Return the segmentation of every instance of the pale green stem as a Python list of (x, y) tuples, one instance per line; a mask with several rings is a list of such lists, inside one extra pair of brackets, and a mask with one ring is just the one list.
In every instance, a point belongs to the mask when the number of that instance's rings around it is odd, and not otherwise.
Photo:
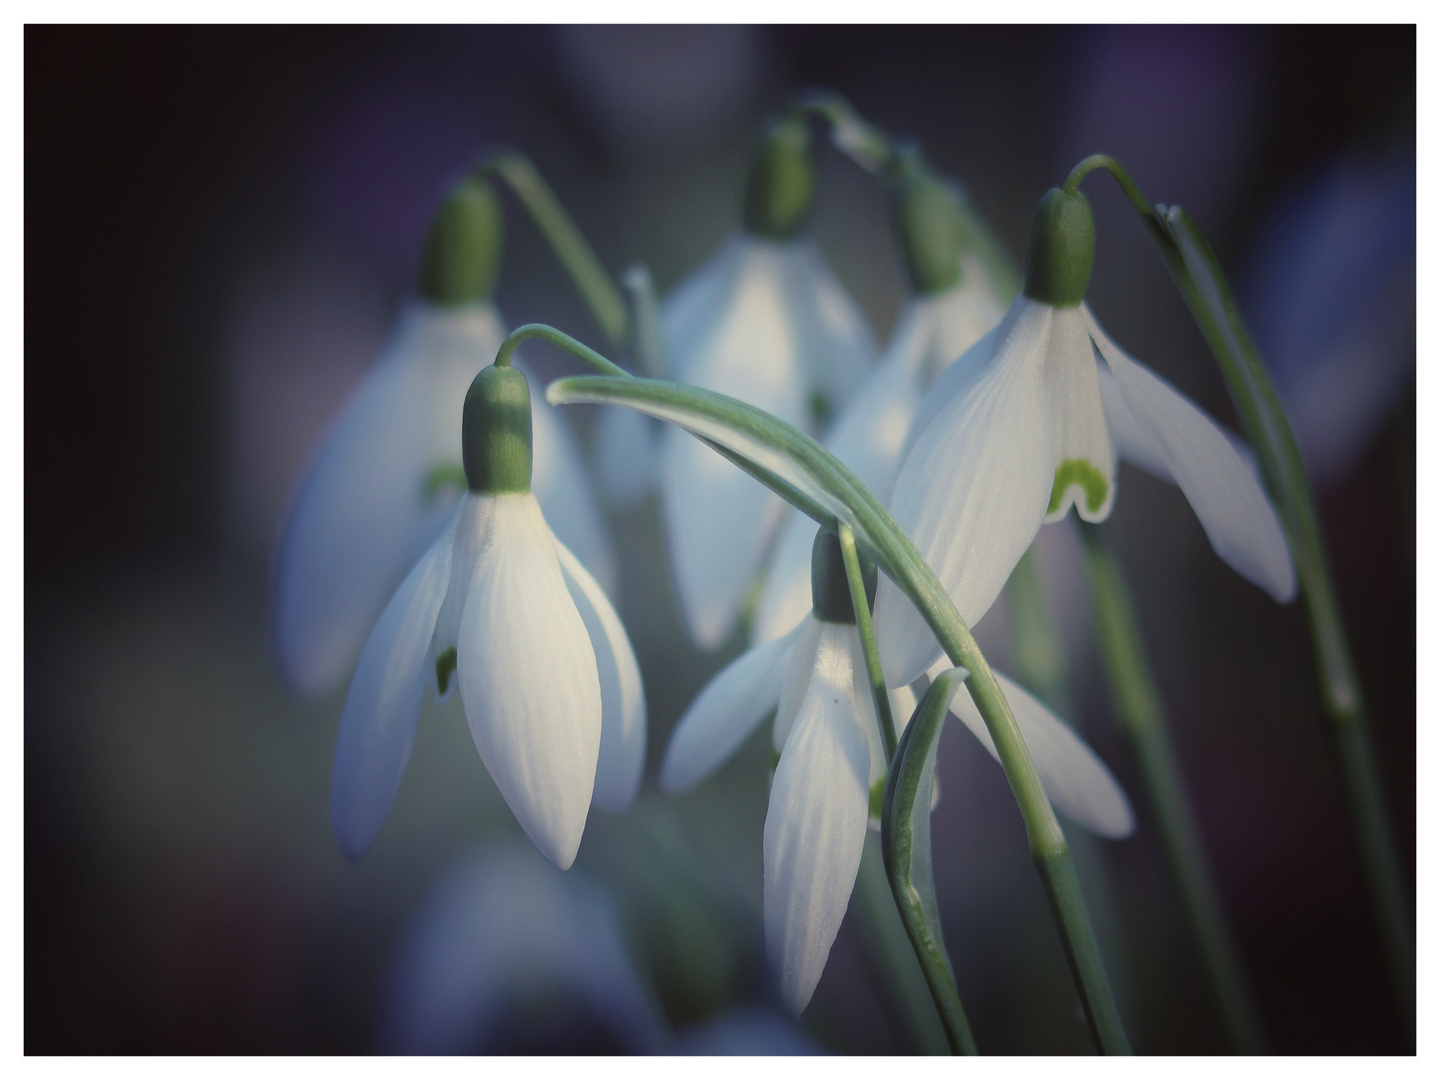
[(1217, 362), (1260, 463), (1266, 485), (1282, 519), (1305, 597), (1323, 704), (1335, 731), (1354, 826), (1372, 897), (1377, 909), (1395, 991), (1413, 1040), (1415, 1016), (1415, 947), (1411, 914), (1368, 729), (1363, 701), (1302, 460), (1277, 394), (1238, 311), (1212, 249), (1190, 216), (1179, 208), (1151, 207), (1122, 166), (1107, 155), (1093, 155), (1075, 166), (1064, 185), (1073, 194), (1087, 173), (1102, 168), (1112, 175), (1149, 231)]
[(525, 324), (509, 333), (498, 349), (494, 364), (498, 367), (509, 367), (512, 356), (517, 347), (526, 340), (542, 339), (566, 350), (604, 375), (630, 377), (630, 373), (610, 361), (594, 350), (568, 335), (545, 324)]
[(479, 178), (495, 177), (504, 180), (524, 206), (570, 276), (612, 345), (617, 347), (626, 343), (629, 329), (627, 310), (622, 296), (573, 221), (528, 158), (517, 151), (506, 149), (490, 155), (475, 172)]
[(1149, 670), (1138, 621), (1117, 558), (1108, 550), (1095, 525), (1082, 525), (1099, 648), (1110, 685), (1116, 716), (1135, 752), (1158, 829), (1163, 851), (1233, 1047), (1239, 1053), (1252, 1055), (1267, 1052), (1259, 1014), (1224, 912), (1187, 794), (1183, 774), (1171, 743), (1162, 702)]
[(896, 729), (884, 676), (880, 660), (853, 532), (848, 525), (841, 524), (838, 534), (858, 632), (865, 658), (868, 678), (874, 701), (887, 768), (893, 762), (897, 740)]

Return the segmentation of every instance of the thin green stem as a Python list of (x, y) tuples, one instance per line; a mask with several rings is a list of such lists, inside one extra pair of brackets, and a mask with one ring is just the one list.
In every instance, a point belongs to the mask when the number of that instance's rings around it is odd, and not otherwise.
[(1108, 549), (1095, 526), (1082, 525), (1099, 648), (1110, 685), (1117, 720), (1135, 752), (1158, 828), (1162, 848), (1234, 1050), (1244, 1054), (1263, 1054), (1267, 1047), (1259, 1014), (1224, 912), (1189, 800), (1183, 775), (1169, 736), (1165, 713), (1147, 662), (1140, 628), (1118, 560)]
[(879, 129), (862, 118), (845, 97), (832, 90), (812, 90), (800, 94), (793, 100), (790, 111), (796, 115), (812, 115), (824, 119), (830, 126), (832, 144), (860, 167), (871, 174), (885, 178), (895, 156), (892, 140)]
[(868, 677), (874, 700), (881, 739), (887, 765), (893, 763), (897, 740), (895, 724), (879, 655), (853, 531), (849, 525), (841, 524), (838, 532), (857, 628), (865, 658)]
[(476, 169), (477, 178), (495, 177), (504, 181), (524, 206), (570, 276), (612, 345), (618, 347), (625, 344), (629, 330), (629, 320), (624, 300), (597, 257), (555, 195), (528, 159), (517, 151), (506, 148), (491, 155)]
[(1073, 191), (1090, 171), (1103, 168), (1114, 177), (1147, 228), (1217, 362), (1260, 463), (1265, 483), (1283, 522), (1305, 598), (1323, 705), (1334, 729), (1354, 829), (1380, 925), (1395, 992), (1413, 1038), (1415, 1015), (1415, 948), (1411, 911), (1369, 735), (1363, 700), (1302, 459), (1277, 394), (1237, 308), (1212, 248), (1191, 216), (1179, 207), (1150, 206), (1121, 164), (1104, 154), (1082, 160), (1065, 183)]
[(537, 339), (544, 340), (562, 348), (604, 375), (631, 378), (630, 373), (607, 359), (599, 353), (566, 334), (545, 324), (525, 324), (508, 334), (499, 348), (494, 362), (497, 367), (509, 367), (515, 349), (526, 340)]
[(1046, 885), (1085, 1012), (1102, 1051), (1121, 1054), (1129, 1050), (1079, 890), (1071, 890), (1063, 878), (1074, 875), (1068, 846), (1009, 705), (991, 669), (944, 588), (913, 543), (867, 487), (831, 453), (807, 435), (756, 408), (714, 392), (654, 380), (583, 378), (557, 380), (546, 392), (551, 402), (623, 404), (685, 427), (700, 436), (766, 457), (765, 470), (778, 475), (782, 467), (791, 472), (781, 481), (822, 513), (815, 520), (845, 522), (876, 554), (878, 563), (922, 614), (952, 662), (969, 670), (970, 693), (986, 724), (1024, 820), (1030, 849)]

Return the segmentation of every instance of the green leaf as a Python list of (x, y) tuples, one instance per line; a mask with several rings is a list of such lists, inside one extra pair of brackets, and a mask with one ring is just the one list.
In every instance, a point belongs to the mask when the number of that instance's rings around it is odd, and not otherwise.
[(885, 791), (881, 823), (885, 864), (896, 903), (956, 1054), (977, 1052), (959, 996), (944, 942), (934, 888), (930, 834), (930, 811), (939, 741), (951, 698), (970, 672), (958, 666), (936, 677), (901, 737)]

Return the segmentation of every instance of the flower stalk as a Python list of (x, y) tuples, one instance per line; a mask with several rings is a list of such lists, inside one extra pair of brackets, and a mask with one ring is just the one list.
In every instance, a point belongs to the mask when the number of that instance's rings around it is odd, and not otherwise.
[(1235, 304), (1212, 248), (1190, 215), (1178, 207), (1150, 206), (1124, 167), (1107, 155), (1092, 155), (1075, 166), (1063, 187), (1075, 193), (1086, 175), (1100, 168), (1111, 174), (1147, 228), (1216, 361), (1259, 460), (1261, 472), (1283, 522), (1306, 603), (1323, 705), (1335, 732), (1352, 820), (1368, 883), (1378, 915), (1395, 992), (1413, 1035), (1415, 1014), (1415, 955), (1413, 923), (1372, 745), (1361, 692), (1302, 459), (1277, 394)]
[(1165, 713), (1145, 655), (1138, 621), (1118, 560), (1101, 538), (1097, 526), (1081, 524), (1099, 648), (1110, 686), (1117, 720), (1134, 751), (1158, 827), (1162, 849), (1213, 990), (1231, 1044), (1237, 1053), (1252, 1055), (1267, 1051), (1263, 1028), (1215, 883), (1186, 791), (1183, 774), (1170, 739)]

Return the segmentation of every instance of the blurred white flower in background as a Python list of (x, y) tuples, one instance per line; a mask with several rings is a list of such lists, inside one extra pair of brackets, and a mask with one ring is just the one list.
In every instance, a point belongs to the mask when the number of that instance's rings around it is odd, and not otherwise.
[(560, 872), (521, 843), (497, 843), (459, 860), (440, 882), (407, 932), (395, 963), (383, 1019), (382, 1048), (402, 1054), (526, 1053), (650, 1053), (662, 1049), (664, 1032), (627, 952), (613, 898), (577, 870)]
[[(884, 357), (830, 425), (823, 442), (884, 504), (889, 500), (905, 440), (922, 396), (937, 376), (1002, 319), (1006, 308), (984, 268), (972, 254), (962, 260), (961, 277), (951, 288), (934, 295), (911, 296), (904, 304)], [(797, 624), (811, 608), (809, 572), (814, 523), (802, 512), (791, 507), (770, 561), (752, 634), (752, 644), (778, 638)]]
[[(489, 302), (452, 308), (416, 300), (404, 311), (382, 356), (356, 388), (320, 446), (291, 505), (275, 559), (271, 608), (272, 637), (283, 674), (294, 688), (313, 695), (330, 692), (344, 681), (386, 602), (407, 571), (439, 535), (452, 515), (458, 488), (434, 483), (435, 470), (459, 467), (461, 412), (466, 391), (476, 373), (493, 360), (506, 331), (499, 315)], [(606, 526), (591, 494), (581, 453), (568, 425), (540, 395), (532, 404), (535, 433), (533, 487), (551, 526), (612, 595), (616, 586), (615, 560)]]
[(1299, 191), (1286, 196), (1262, 227), (1243, 281), (1241, 304), (1258, 349), (1274, 379), (1312, 481), (1320, 486), (1342, 477), (1362, 453), (1414, 378), (1416, 335), (1416, 161), (1412, 151), (1379, 162), (1352, 155), (1333, 163)]

